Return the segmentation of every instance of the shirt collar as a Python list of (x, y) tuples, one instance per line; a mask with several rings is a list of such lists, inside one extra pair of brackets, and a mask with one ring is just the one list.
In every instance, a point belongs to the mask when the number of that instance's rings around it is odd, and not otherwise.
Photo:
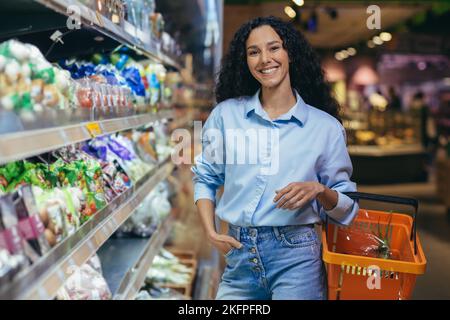
[(259, 98), (260, 90), (260, 89), (246, 102), (245, 111), (245, 116), (247, 119), (252, 111), (264, 119), (269, 121), (284, 120), (290, 120), (294, 118), (299, 121), (302, 127), (306, 122), (308, 113), (308, 109), (304, 101), (294, 88), (294, 92), (296, 97), (296, 104), (286, 113), (273, 120), (270, 119), (266, 112), (263, 108)]

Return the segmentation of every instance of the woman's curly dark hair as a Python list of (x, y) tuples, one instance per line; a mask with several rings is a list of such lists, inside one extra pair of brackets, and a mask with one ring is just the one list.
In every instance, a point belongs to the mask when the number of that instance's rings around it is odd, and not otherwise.
[(227, 99), (254, 95), (260, 86), (259, 82), (252, 76), (247, 65), (246, 52), (246, 42), (250, 33), (254, 29), (264, 25), (271, 26), (277, 33), (283, 41), (283, 47), (287, 50), (290, 61), (289, 73), (292, 87), (297, 91), (306, 103), (324, 111), (335, 117), (340, 121), (339, 114), (339, 104), (332, 95), (330, 85), (325, 81), (323, 72), (318, 57), (303, 35), (290, 24), (285, 22), (278, 18), (271, 16), (269, 17), (260, 17), (252, 20), (244, 24), (236, 33), (230, 44), (229, 52), (224, 58), (219, 74), (215, 92), (217, 103), (221, 102)]

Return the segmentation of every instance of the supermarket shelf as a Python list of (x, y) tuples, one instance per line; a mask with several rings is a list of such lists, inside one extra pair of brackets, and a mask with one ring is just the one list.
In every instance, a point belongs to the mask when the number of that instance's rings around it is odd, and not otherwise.
[(122, 26), (115, 24), (110, 20), (88, 7), (78, 0), (34, 0), (51, 9), (64, 15), (69, 15), (66, 10), (71, 6), (77, 6), (80, 10), (80, 14), (83, 24), (91, 27), (122, 44), (126, 44), (145, 55), (166, 65), (171, 66), (179, 70), (181, 69), (180, 64), (170, 57), (162, 52), (160, 42), (155, 39), (149, 39), (148, 35), (125, 20)]
[(170, 175), (174, 167), (169, 158), (150, 172), (131, 188), (115, 199), (107, 206), (101, 210), (72, 235), (65, 239), (45, 256), (29, 268), (17, 276), (11, 284), (0, 289), (0, 299), (52, 299), (76, 266), (80, 266), (88, 260), (132, 213), (153, 188), (160, 182)]
[(104, 276), (113, 294), (113, 299), (119, 300), (126, 299), (133, 299), (138, 292), (144, 282), (146, 274), (152, 263), (154, 258), (158, 253), (168, 236), (172, 227), (174, 221), (173, 217), (168, 216), (158, 227), (149, 239), (129, 238), (118, 238), (108, 240), (98, 253), (102, 262)]
[(138, 127), (153, 122), (172, 117), (173, 113), (169, 110), (164, 110), (154, 114), (146, 114), (127, 117), (89, 122), (83, 122), (75, 125), (71, 125), (60, 127), (56, 127), (37, 130), (30, 130), (0, 135), (0, 164), (2, 164), (40, 154), (65, 146), (91, 139), (95, 136), (103, 135)]
[(132, 268), (133, 268), (145, 251), (145, 249), (149, 242), (149, 238), (132, 238), (128, 237), (124, 238), (116, 238), (112, 237), (101, 247), (97, 253), (100, 259), (102, 266), (102, 273), (114, 297), (126, 273)]

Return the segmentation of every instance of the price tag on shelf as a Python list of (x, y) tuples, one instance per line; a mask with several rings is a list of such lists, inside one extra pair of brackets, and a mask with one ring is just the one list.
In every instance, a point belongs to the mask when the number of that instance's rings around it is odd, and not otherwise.
[(92, 137), (95, 137), (102, 134), (102, 130), (98, 122), (91, 122), (86, 124), (86, 128)]

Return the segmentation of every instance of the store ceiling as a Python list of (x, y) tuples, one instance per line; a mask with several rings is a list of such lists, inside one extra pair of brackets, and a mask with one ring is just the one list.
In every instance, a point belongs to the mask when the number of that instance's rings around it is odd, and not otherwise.
[[(311, 15), (314, 10), (317, 14), (318, 26), (316, 32), (304, 31), (305, 35), (314, 47), (319, 48), (339, 48), (351, 45), (368, 39), (380, 31), (368, 29), (366, 22), (369, 15), (366, 11), (370, 3), (351, 1), (305, 1), (305, 5), (299, 8), (301, 22), (296, 25), (303, 31), (303, 25)], [(292, 1), (249, 1), (226, 1), (224, 20), (226, 33), (224, 41), (225, 45), (230, 41), (232, 36), (239, 26), (246, 21), (258, 16), (263, 16), (274, 15), (289, 20), (284, 12), (284, 8), (287, 4), (296, 7)], [(409, 2), (403, 3), (382, 1), (377, 3), (381, 9), (381, 28), (385, 30), (402, 22), (429, 8), (430, 2), (414, 3)], [(327, 10), (330, 8), (335, 9), (337, 13), (337, 17), (333, 19)], [(250, 3), (246, 5), (235, 4), (239, 2)]]

